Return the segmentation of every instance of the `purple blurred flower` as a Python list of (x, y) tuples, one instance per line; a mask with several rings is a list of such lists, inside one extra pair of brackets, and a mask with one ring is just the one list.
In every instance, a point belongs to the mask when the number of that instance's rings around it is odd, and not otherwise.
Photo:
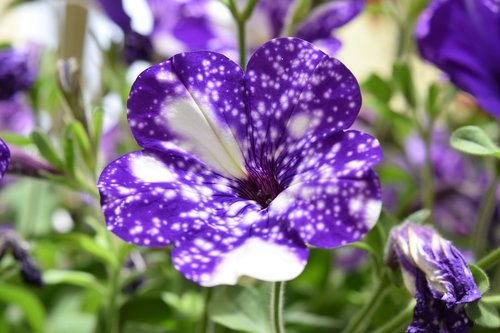
[(359, 86), (355, 78), (345, 66), (305, 41), (294, 38), (283, 38), (270, 41), (258, 49), (249, 60), (246, 74), (237, 64), (220, 54), (209, 52), (199, 52), (180, 54), (143, 72), (133, 85), (128, 102), (128, 119), (134, 136), (143, 150), (130, 153), (111, 163), (102, 173), (98, 183), (102, 206), (109, 230), (128, 242), (142, 246), (167, 246), (173, 244), (172, 259), (174, 266), (188, 278), (204, 286), (236, 283), (240, 276), (248, 276), (263, 280), (276, 281), (293, 279), (304, 269), (309, 251), (306, 244), (322, 248), (332, 248), (359, 240), (375, 224), (381, 209), (379, 181), (372, 168), (382, 157), (378, 141), (369, 135), (348, 129), (357, 116), (361, 103)]
[(35, 121), (33, 113), (31, 109), (24, 100), (23, 96), (17, 95), (7, 100), (0, 100), (0, 131), (5, 132), (11, 132), (23, 135), (29, 135), (32, 131), (35, 125)]
[(33, 83), (37, 74), (37, 59), (31, 47), (21, 48), (6, 47), (4, 48), (0, 48), (0, 100), (4, 100), (12, 98), (17, 93), (28, 89)]
[(0, 138), (0, 179), (2, 179), (7, 169), (10, 159), (10, 152), (7, 146), (4, 141)]
[(416, 297), (417, 303), (415, 307), (413, 321), (407, 329), (407, 333), (466, 333), (472, 325), (463, 308), (464, 304), (478, 300), (482, 296), (474, 280), (471, 272), (461, 253), (448, 241), (444, 239), (432, 228), (411, 223), (406, 223), (391, 230), (388, 248), (388, 260), (397, 259), (401, 268), (405, 285), (412, 295)]
[[(434, 212), (435, 222), (449, 232), (458, 236), (468, 236), (472, 232), (473, 224), (476, 220), (481, 200), (488, 183), (488, 175), (481, 167), (477, 160), (468, 157), (453, 149), (449, 143), (449, 132), (442, 130), (434, 130), (431, 141), (431, 161), (433, 169), (433, 180), (435, 192), (435, 208)], [(404, 167), (420, 178), (420, 170), (424, 167), (425, 159), (425, 149), (423, 141), (416, 135), (412, 135), (405, 141), (405, 146), (407, 163)]]
[(33, 260), (28, 251), (28, 246), (25, 241), (21, 239), (10, 224), (0, 224), (0, 261), (9, 250), (10, 250), (14, 259), (21, 264), (21, 275), (25, 283), (36, 286), (41, 287), (43, 286), (42, 274), (36, 263)]
[(433, 0), (421, 16), (416, 31), (416, 36), (419, 49), (422, 56), (445, 72), (453, 83), (463, 90), (473, 95), (481, 106), (487, 111), (495, 116), (500, 118), (500, 62), (500, 43), (497, 38), (500, 34), (500, 2), (491, 0)]
[[(237, 52), (236, 25), (228, 9), (218, 1), (206, 0), (147, 0), (153, 19), (153, 29), (148, 36), (141, 35), (132, 28), (131, 19), (125, 11), (122, 2), (118, 0), (98, 0), (108, 15), (124, 32), (129, 60), (148, 60), (152, 54), (152, 49), (161, 56), (167, 57), (180, 52), (208, 50), (221, 52), (235, 59)], [(341, 42), (332, 36), (332, 30), (340, 27), (348, 22), (360, 13), (364, 7), (365, 0), (340, 0), (319, 5), (297, 26), (295, 36), (314, 43), (332, 56), (340, 48)], [(247, 40), (249, 51), (253, 51), (264, 42), (284, 34), (288, 18), (292, 15), (295, 5), (295, 0), (260, 0), (251, 18), (247, 24)]]

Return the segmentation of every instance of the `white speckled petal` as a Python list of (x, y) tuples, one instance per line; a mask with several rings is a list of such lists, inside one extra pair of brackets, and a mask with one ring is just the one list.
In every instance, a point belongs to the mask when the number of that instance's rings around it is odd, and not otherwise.
[(131, 90), (128, 102), (128, 119), (133, 133), (139, 145), (145, 148), (163, 150), (167, 143), (177, 145), (200, 158), (221, 174), (242, 178), (244, 177), (244, 160), (240, 145), (248, 145), (247, 125), (248, 121), (245, 111), (245, 102), (242, 70), (239, 66), (224, 56), (216, 53), (206, 52), (178, 54), (164, 62), (149, 68), (138, 77)]
[[(265, 213), (261, 211), (254, 211), (250, 209), (243, 212), (240, 216), (242, 220), (248, 219), (252, 224), (240, 222), (238, 228), (230, 229), (226, 232), (214, 229), (206, 229), (173, 249), (172, 255), (174, 266), (188, 278), (204, 286), (211, 286), (224, 284), (235, 285), (241, 277), (246, 276), (267, 281), (288, 281), (298, 276), (303, 270), (307, 262), (308, 250), (295, 231), (287, 229), (284, 224), (276, 224), (269, 221)], [(247, 225), (248, 229), (244, 231), (240, 226)]]
[(283, 160), (286, 167), (279, 168), (284, 171), (279, 178), (287, 187), (269, 206), (270, 215), (279, 219), (288, 220), (290, 227), (296, 229), (305, 242), (314, 246), (330, 248), (346, 244), (361, 239), (377, 222), (381, 209), (381, 198), (378, 176), (370, 169), (383, 158), (378, 141), (369, 135), (356, 131), (347, 131), (332, 134), (313, 142), (307, 141), (296, 146), (297, 151), (292, 158)]
[(98, 187), (101, 195), (101, 203), (108, 227), (112, 231), (127, 242), (143, 246), (165, 246), (181, 240), (211, 224), (226, 223), (225, 216), (219, 217), (221, 211), (227, 216), (228, 201), (235, 201), (229, 181), (209, 170), (205, 165), (188, 154), (174, 150), (160, 152), (152, 152), (139, 151), (130, 153), (111, 163), (102, 173), (98, 183)]
[(361, 105), (361, 96), (358, 83), (350, 71), (339, 61), (328, 56), (308, 42), (295, 38), (277, 38), (265, 44), (255, 52), (249, 61), (247, 69), (247, 85), (253, 129), (254, 150), (256, 159), (282, 158), (281, 154), (286, 154), (288, 147), (292, 147), (298, 140), (307, 137), (312, 139), (326, 132), (333, 132), (348, 128), (356, 118)]

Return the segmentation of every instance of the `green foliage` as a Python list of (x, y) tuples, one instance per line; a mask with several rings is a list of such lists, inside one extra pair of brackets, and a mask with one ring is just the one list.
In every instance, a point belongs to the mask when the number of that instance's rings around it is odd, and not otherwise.
[(473, 321), (477, 325), (488, 328), (500, 328), (500, 317), (497, 309), (492, 305), (482, 302), (480, 299), (479, 301), (471, 303), (466, 304), (465, 310), (469, 319)]
[(475, 281), (480, 291), (483, 295), (489, 291), (490, 285), (489, 279), (486, 273), (479, 267), (473, 264), (469, 264), (469, 268), (470, 268), (473, 275)]
[(269, 295), (269, 290), (266, 288), (258, 288), (250, 286), (221, 286), (216, 289), (209, 305), (209, 310), (210, 318), (215, 322), (231, 329), (245, 332), (260, 333), (268, 333), (273, 331), (270, 320)]
[(42, 157), (44, 157), (51, 165), (60, 170), (64, 170), (64, 163), (63, 161), (57, 152), (57, 150), (51, 142), (49, 138), (45, 134), (38, 130), (35, 130), (31, 136), (33, 142), (38, 149)]
[(24, 288), (4, 283), (0, 283), (0, 301), (4, 302), (11, 305), (17, 305), (22, 310), (24, 315), (31, 328), (33, 333), (44, 332), (45, 320), (46, 316), (44, 306), (34, 294)]
[(500, 158), (500, 147), (494, 143), (482, 129), (476, 126), (465, 126), (458, 129), (453, 132), (450, 141), (451, 146), (457, 150), (468, 154), (482, 156), (491, 156)]

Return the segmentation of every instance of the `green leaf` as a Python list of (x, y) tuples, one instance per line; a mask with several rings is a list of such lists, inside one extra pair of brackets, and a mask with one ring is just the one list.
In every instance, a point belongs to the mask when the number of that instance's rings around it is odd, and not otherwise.
[(73, 121), (66, 130), (66, 135), (73, 135), (77, 142), (81, 152), (84, 159), (88, 164), (89, 166), (93, 165), (92, 146), (89, 138), (87, 133), (85, 129), (81, 123), (77, 121)]
[(377, 74), (372, 74), (362, 85), (363, 90), (365, 90), (370, 93), (380, 101), (384, 103), (388, 103), (392, 96), (392, 88), (390, 84), (383, 79)]
[(56, 168), (60, 170), (64, 170), (64, 164), (62, 160), (57, 153), (47, 136), (41, 132), (36, 129), (31, 135), (32, 140), (37, 147), (41, 155), (50, 163)]
[(211, 319), (215, 322), (231, 329), (247, 332), (269, 333), (273, 331), (270, 319), (270, 313), (268, 305), (269, 299), (269, 290), (261, 290), (254, 287), (246, 286), (221, 286), (214, 290), (212, 298), (209, 305), (209, 314)]
[(170, 332), (166, 330), (157, 326), (151, 325), (146, 323), (134, 322), (126, 322), (123, 329), (122, 333), (166, 333)]
[(383, 260), (384, 253), (386, 240), (386, 234), (383, 226), (379, 223), (377, 223), (372, 230), (369, 231), (362, 240), (351, 244), (350, 246), (358, 248), (367, 251), (372, 254), (375, 261), (375, 267), (377, 268), (381, 267)]
[(203, 310), (204, 302), (201, 295), (198, 293), (190, 292), (188, 291), (180, 296), (172, 292), (166, 292), (162, 294), (162, 300), (169, 305), (181, 313), (185, 316), (195, 321), (200, 320)]
[(494, 156), (500, 159), (500, 149), (488, 136), (482, 129), (476, 126), (464, 126), (454, 131), (451, 136), (450, 141), (451, 146), (457, 150), (468, 154), (482, 156)]
[(426, 107), (428, 114), (432, 117), (430, 118), (435, 119), (439, 114), (441, 110), (438, 102), (439, 94), (439, 89), (438, 85), (434, 84), (433, 84), (429, 87), (428, 91), (426, 103)]
[(4, 283), (0, 283), (0, 300), (8, 304), (14, 304), (20, 307), (24, 313), (26, 319), (31, 327), (33, 332), (43, 332), (44, 330), (46, 316), (44, 307), (37, 297), (24, 288), (13, 285), (9, 285)]
[(500, 317), (497, 310), (493, 305), (485, 303), (480, 300), (479, 301), (466, 304), (465, 309), (467, 316), (477, 325), (489, 328), (500, 328)]
[(103, 128), (104, 111), (102, 108), (98, 108), (93, 112), (92, 117), (92, 141), (94, 145), (94, 147), (98, 147), (101, 139)]
[(65, 164), (65, 169), (68, 173), (69, 174), (73, 176), (75, 175), (75, 145), (73, 139), (69, 137), (65, 137), (63, 143), (64, 156)]
[(0, 135), (5, 142), (10, 145), (14, 145), (21, 146), (29, 145), (33, 143), (31, 138), (26, 136), (19, 135), (15, 133), (5, 132), (4, 132), (0, 134)]
[(470, 268), (474, 278), (474, 280), (478, 287), (480, 291), (483, 295), (489, 290), (490, 286), (490, 284), (488, 276), (481, 268), (473, 264), (469, 264), (469, 268)]
[(394, 79), (409, 106), (416, 108), (416, 96), (415, 89), (412, 76), (410, 69), (406, 63), (400, 62), (395, 62), (393, 69), (393, 73)]
[(318, 315), (301, 311), (287, 311), (285, 320), (287, 324), (301, 325), (310, 329), (314, 327), (320, 328), (333, 329), (337, 329), (342, 327), (342, 323), (338, 320), (329, 317), (323, 316)]
[(69, 284), (83, 287), (89, 289), (93, 289), (104, 293), (105, 289), (97, 280), (94, 276), (88, 273), (80, 271), (51, 270), (46, 270), (43, 275), (43, 279), (44, 283), (49, 284)]
[(117, 260), (116, 256), (119, 254), (114, 254), (106, 248), (101, 246), (91, 237), (87, 235), (79, 233), (73, 233), (69, 234), (65, 234), (60, 236), (63, 241), (67, 241), (74, 245), (75, 245), (91, 254), (100, 259), (105, 263), (113, 266), (117, 264)]
[(414, 223), (421, 224), (430, 219), (431, 215), (431, 211), (427, 209), (422, 209), (407, 216), (405, 220), (409, 221)]

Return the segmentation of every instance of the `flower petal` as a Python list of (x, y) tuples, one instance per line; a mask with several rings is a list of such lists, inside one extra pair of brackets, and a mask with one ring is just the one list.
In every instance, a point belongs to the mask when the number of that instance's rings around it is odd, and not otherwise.
[(213, 169), (222, 174), (239, 178), (245, 178), (243, 167), (244, 163), (240, 145), (249, 145), (247, 131), (248, 121), (245, 111), (245, 102), (242, 70), (238, 65), (222, 55), (210, 52), (197, 52), (177, 55), (164, 62), (149, 68), (138, 77), (132, 88), (128, 102), (128, 118), (133, 134), (141, 147), (163, 150), (167, 142), (174, 143), (208, 163)]
[[(330, 38), (333, 30), (342, 26), (347, 23), (359, 14), (363, 10), (365, 2), (364, 0), (341, 0), (323, 4), (314, 9), (307, 19), (297, 27), (296, 36), (299, 38), (316, 43), (317, 40), (325, 40)], [(328, 53), (331, 55), (334, 53)]]
[(498, 78), (500, 74), (500, 67), (498, 63), (500, 56), (500, 44), (491, 41), (497, 40), (500, 33), (500, 6), (498, 2), (479, 0), (470, 1), (462, 0), (435, 0), (423, 13), (419, 20), (416, 31), (416, 36), (420, 52), (422, 56), (445, 72), (458, 87), (474, 96), (482, 107), (495, 116), (500, 117), (500, 84)]
[(98, 187), (101, 195), (101, 204), (109, 229), (127, 242), (143, 246), (165, 246), (181, 240), (211, 224), (215, 225), (222, 220), (226, 223), (230, 222), (219, 216), (222, 211), (227, 215), (227, 200), (234, 200), (228, 180), (213, 173), (205, 165), (188, 154), (177, 150), (170, 150), (165, 152), (139, 151), (130, 153), (111, 163), (102, 173), (98, 183)]
[(329, 57), (311, 44), (296, 38), (279, 38), (266, 43), (255, 52), (248, 63), (247, 74), (247, 86), (252, 124), (254, 146), (256, 159), (266, 158), (270, 160), (278, 155), (286, 147), (292, 146), (300, 139), (308, 136), (319, 135), (323, 132), (333, 132), (348, 128), (356, 118), (361, 105), (361, 96), (358, 83), (350, 71), (336, 59)]
[[(267, 219), (265, 213), (251, 210), (245, 214), (241, 214), (241, 219), (254, 221), (251, 225), (247, 223), (238, 223), (236, 228), (223, 233), (215, 229), (206, 229), (191, 239), (174, 248), (172, 254), (174, 266), (188, 278), (204, 286), (211, 286), (223, 284), (236, 284), (240, 277), (245, 276), (267, 281), (284, 281), (293, 279), (301, 273), (306, 265), (308, 254), (308, 249), (295, 232), (286, 228), (284, 224), (268, 227), (274, 224)], [(247, 230), (241, 228), (242, 224), (247, 226)]]
[(284, 159), (281, 164), (289, 167), (280, 167), (287, 172), (277, 175), (286, 188), (269, 206), (270, 215), (289, 221), (291, 227), (296, 229), (304, 241), (313, 246), (331, 248), (359, 240), (375, 225), (381, 210), (381, 196), (378, 178), (371, 168), (383, 158), (378, 141), (366, 134), (354, 131), (336, 133), (312, 142), (301, 141), (296, 147), (296, 151), (290, 154), (291, 158)]
[(0, 138), (0, 179), (2, 178), (6, 171), (10, 160), (10, 153), (8, 148), (4, 141)]

